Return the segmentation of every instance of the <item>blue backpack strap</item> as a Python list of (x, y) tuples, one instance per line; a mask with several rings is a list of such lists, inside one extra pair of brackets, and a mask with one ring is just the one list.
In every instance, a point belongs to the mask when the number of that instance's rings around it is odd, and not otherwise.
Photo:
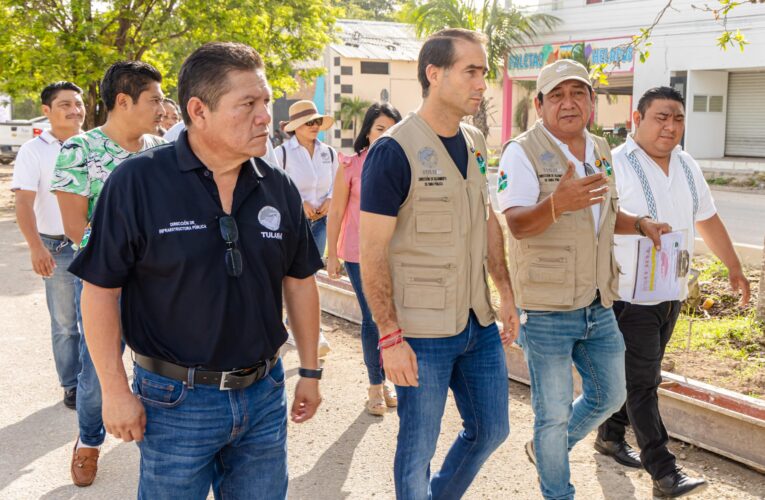
[(658, 220), (657, 208), (654, 196), (643, 168), (638, 159), (636, 153), (637, 150), (633, 150), (627, 157), (640, 182), (648, 206), (649, 214), (654, 220)]
[(685, 176), (692, 197), (693, 203), (693, 218), (695, 222), (699, 206), (699, 199), (697, 190), (691, 169), (680, 154), (678, 154)]

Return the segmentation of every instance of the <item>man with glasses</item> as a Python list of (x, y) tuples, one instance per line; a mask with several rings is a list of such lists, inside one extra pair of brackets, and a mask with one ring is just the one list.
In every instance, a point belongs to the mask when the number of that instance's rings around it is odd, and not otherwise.
[[(103, 389), (103, 414), (107, 431), (126, 441), (137, 441), (141, 454), (138, 498), (206, 498), (212, 487), (217, 498), (285, 499), (287, 492), (286, 430), (287, 407), (284, 370), (277, 354), (287, 335), (281, 320), (283, 296), (297, 342), (301, 368), (290, 415), (298, 424), (312, 418), (320, 402), (317, 339), (319, 328), (318, 292), (313, 274), (323, 265), (304, 217), (300, 195), (285, 173), (260, 159), (265, 153), (271, 117), (268, 106), (271, 96), (261, 56), (249, 46), (233, 43), (210, 43), (199, 48), (186, 59), (179, 74), (178, 92), (184, 121), (188, 127), (175, 142), (135, 157), (110, 177), (97, 207), (88, 244), (70, 269), (85, 281), (82, 300), (86, 336)], [(120, 335), (135, 353), (132, 393), (119, 350)]]
[[(82, 242), (104, 184), (111, 172), (127, 158), (165, 142), (156, 135), (163, 112), (161, 84), (162, 76), (155, 68), (146, 63), (135, 61), (121, 61), (108, 68), (100, 84), (100, 94), (107, 110), (107, 120), (103, 125), (71, 138), (64, 143), (58, 156), (51, 189), (56, 195), (66, 236), (78, 245)], [(91, 485), (96, 477), (100, 446), (105, 439), (101, 403), (101, 390), (96, 372), (90, 357), (85, 337), (80, 338), (80, 355), (81, 369), (77, 380), (76, 405), (79, 433), (73, 452), (70, 468), (73, 484), (83, 487)], [(81, 286), (78, 279), (76, 292), (79, 301)]]
[[(613, 233), (648, 235), (658, 247), (660, 235), (670, 228), (643, 216), (629, 215), (619, 210), (610, 150), (606, 141), (587, 132), (586, 127), (593, 109), (594, 95), (586, 69), (576, 61), (564, 59), (543, 67), (537, 79), (536, 109), (541, 119), (531, 129), (508, 144), (500, 161), (499, 204), (513, 236), (510, 240), (511, 280), (521, 315), (520, 340), (529, 368), (535, 417), (533, 440), (526, 443), (526, 452), (538, 470), (542, 494), (547, 499), (574, 499), (574, 488), (570, 481), (568, 451), (619, 407), (625, 399), (624, 343), (611, 308), (618, 295), (618, 268), (613, 252)], [(582, 394), (573, 402), (572, 362), (582, 378)]]

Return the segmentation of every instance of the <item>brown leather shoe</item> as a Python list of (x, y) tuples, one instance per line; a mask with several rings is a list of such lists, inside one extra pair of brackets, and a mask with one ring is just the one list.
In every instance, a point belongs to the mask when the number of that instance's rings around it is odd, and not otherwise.
[(78, 450), (75, 443), (70, 469), (72, 479), (74, 484), (79, 487), (86, 487), (91, 485), (95, 479), (97, 471), (97, 463), (99, 455), (99, 448), (87, 448), (83, 447)]

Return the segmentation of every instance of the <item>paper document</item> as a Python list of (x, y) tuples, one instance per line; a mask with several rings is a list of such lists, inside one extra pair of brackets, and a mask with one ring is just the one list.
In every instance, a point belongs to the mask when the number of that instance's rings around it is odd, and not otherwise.
[(633, 295), (633, 303), (679, 300), (683, 294), (689, 269), (690, 257), (687, 248), (687, 235), (685, 231), (676, 231), (661, 235), (661, 251), (657, 251), (652, 242), (649, 238), (640, 238), (637, 242), (637, 256), (635, 285)]

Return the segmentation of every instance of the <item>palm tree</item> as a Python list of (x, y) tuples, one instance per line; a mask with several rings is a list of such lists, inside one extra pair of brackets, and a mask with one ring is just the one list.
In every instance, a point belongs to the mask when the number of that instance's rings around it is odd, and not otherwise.
[[(486, 49), (489, 67), (488, 80), (499, 81), (503, 74), (504, 62), (514, 47), (531, 43), (538, 34), (549, 30), (561, 22), (557, 17), (546, 14), (524, 14), (513, 7), (505, 8), (500, 5), (500, 0), (484, 0), (480, 6), (475, 4), (473, 0), (426, 0), (421, 3), (417, 0), (410, 0), (410, 4), (404, 10), (404, 20), (413, 24), (418, 37), (426, 36), (446, 28), (465, 28), (483, 33), (487, 39)], [(489, 105), (484, 98), (472, 122), (486, 135), (489, 129), (488, 122), (488, 111)]]
[(533, 80), (515, 80), (514, 83), (518, 85), (523, 91), (522, 97), (518, 102), (515, 107), (513, 119), (515, 128), (517, 128), (521, 133), (526, 131), (528, 127), (528, 122), (530, 111), (532, 107), (532, 94), (536, 87), (536, 82)]
[(339, 116), (344, 129), (353, 128), (353, 137), (356, 138), (357, 122), (363, 119), (367, 110), (372, 103), (368, 101), (362, 100), (358, 97), (349, 98), (345, 97), (341, 99), (341, 104)]

